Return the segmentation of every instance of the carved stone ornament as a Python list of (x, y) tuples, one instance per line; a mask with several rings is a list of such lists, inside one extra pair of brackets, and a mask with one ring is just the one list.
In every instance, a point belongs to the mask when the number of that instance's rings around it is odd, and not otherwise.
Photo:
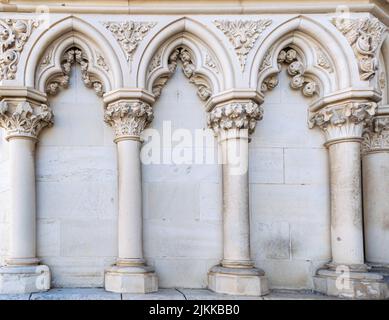
[(334, 106), (326, 107), (311, 115), (309, 121), (309, 127), (312, 128), (316, 126), (320, 127), (324, 132), (329, 140), (354, 137), (361, 138), (364, 125), (368, 124), (371, 120), (377, 109), (377, 104), (373, 102), (350, 102), (343, 104)]
[(17, 65), (19, 61), (20, 55), (25, 45), (34, 29), (39, 26), (39, 21), (34, 20), (14, 19), (0, 19), (0, 80), (14, 80), (17, 69)]
[(37, 138), (41, 130), (45, 127), (53, 125), (53, 114), (51, 108), (44, 104), (34, 107), (29, 102), (25, 101), (19, 103), (13, 107), (5, 101), (1, 101), (0, 104), (0, 126), (5, 129), (7, 133), (7, 137), (16, 136), (24, 136), (33, 138)]
[(62, 74), (58, 75), (53, 78), (51, 78), (46, 86), (46, 91), (49, 95), (53, 95), (57, 94), (60, 87), (67, 88), (69, 83), (71, 68), (73, 64), (78, 63), (81, 68), (81, 72), (82, 80), (85, 86), (89, 88), (93, 88), (95, 92), (98, 96), (102, 96), (104, 94), (104, 90), (102, 82), (89, 72), (89, 62), (87, 56), (78, 48), (75, 47), (70, 49), (65, 52), (62, 58), (61, 66), (62, 70)]
[(378, 68), (378, 61), (376, 57), (376, 54), (383, 39), (384, 34), (388, 28), (376, 18), (345, 19), (334, 18), (332, 22), (337, 28), (347, 39), (353, 49), (359, 65), (360, 76), (362, 80), (369, 80), (374, 77)]
[(304, 96), (310, 97), (314, 95), (317, 91), (317, 84), (313, 81), (309, 80), (304, 77), (305, 69), (302, 63), (297, 54), (296, 50), (292, 49), (282, 50), (279, 54), (277, 60), (279, 64), (284, 63), (288, 64), (287, 72), (292, 78), (290, 85), (292, 89), (301, 89)]
[(112, 127), (114, 128), (116, 139), (127, 137), (139, 137), (144, 129), (150, 124), (153, 119), (153, 111), (151, 106), (143, 102), (136, 101), (128, 102), (121, 101), (111, 104), (106, 108), (104, 116), (104, 121)]
[[(281, 72), (282, 65), (280, 64), (284, 63), (288, 65), (287, 72), (292, 78), (290, 85), (292, 89), (301, 89), (304, 96), (310, 97), (317, 93), (317, 83), (304, 77), (305, 70), (304, 66), (299, 57), (296, 50), (289, 48), (285, 49), (280, 51), (277, 60), (279, 65), (278, 67)], [(261, 85), (261, 91), (264, 92), (271, 90), (278, 85), (278, 79), (277, 74), (273, 74), (266, 78)], [(260, 69), (264, 70), (267, 64), (270, 64), (270, 58), (267, 54), (262, 64)]]
[(242, 71), (244, 71), (247, 59), (249, 53), (253, 47), (256, 41), (264, 30), (273, 22), (266, 19), (264, 20), (236, 20), (232, 21), (224, 20), (215, 20), (214, 23), (218, 29), (220, 29), (228, 38), (230, 42), (233, 46), (240, 62), (241, 67)]
[(105, 22), (104, 25), (114, 36), (119, 43), (123, 50), (126, 55), (127, 61), (131, 60), (139, 44), (150, 30), (158, 23), (154, 22), (137, 22), (133, 21), (115, 22)]
[(238, 129), (244, 129), (248, 130), (249, 135), (253, 133), (255, 129), (257, 121), (261, 120), (263, 116), (263, 111), (262, 107), (257, 104), (253, 102), (234, 102), (232, 103), (215, 107), (208, 115), (208, 127), (211, 128), (217, 135), (221, 130)]
[(367, 126), (364, 132), (363, 137), (364, 139), (362, 143), (362, 153), (365, 154), (375, 152), (389, 151), (389, 115), (384, 116), (379, 116), (375, 117), (371, 123)]
[(189, 82), (194, 84), (197, 88), (197, 93), (201, 100), (206, 101), (212, 96), (212, 90), (210, 85), (208, 81), (201, 75), (196, 72), (196, 67), (191, 53), (187, 48), (179, 47), (173, 51), (169, 58), (168, 63), (169, 74), (164, 75), (159, 78), (154, 82), (152, 90), (155, 97), (158, 98), (160, 95), (163, 88), (169, 79), (174, 73), (176, 69), (179, 62), (181, 62), (184, 75), (189, 79)]

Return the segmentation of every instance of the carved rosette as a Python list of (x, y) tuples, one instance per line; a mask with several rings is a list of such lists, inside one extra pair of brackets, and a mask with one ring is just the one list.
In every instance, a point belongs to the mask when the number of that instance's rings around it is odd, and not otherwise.
[(266, 20), (236, 20), (232, 21), (226, 20), (215, 20), (214, 22), (215, 26), (223, 32), (233, 46), (238, 57), (241, 67), (242, 71), (244, 71), (248, 55), (257, 40), (262, 33), (272, 22), (271, 20), (264, 19)]
[(25, 45), (34, 29), (39, 26), (39, 21), (34, 20), (14, 19), (0, 19), (0, 80), (14, 80), (17, 69), (17, 65), (19, 61), (20, 55)]
[(181, 62), (184, 75), (189, 79), (189, 82), (194, 84), (197, 88), (197, 93), (201, 100), (206, 101), (212, 96), (213, 92), (211, 87), (208, 81), (200, 74), (196, 72), (196, 68), (194, 60), (190, 51), (183, 47), (179, 47), (173, 51), (169, 58), (168, 62), (169, 74), (164, 75), (159, 78), (154, 82), (152, 90), (155, 97), (157, 98), (161, 95), (161, 91), (175, 71), (179, 62)]
[(250, 101), (251, 102), (234, 102), (227, 104), (215, 107), (208, 115), (208, 127), (212, 129), (217, 136), (222, 130), (229, 130), (233, 129), (244, 130), (244, 129), (248, 130), (248, 134), (250, 135), (254, 132), (256, 125), (257, 121), (261, 120), (263, 116), (263, 111), (262, 107), (255, 103)]
[(51, 108), (44, 104), (37, 106), (32, 106), (29, 102), (25, 101), (18, 103), (15, 107), (5, 101), (1, 101), (0, 104), (0, 126), (6, 130), (8, 139), (15, 136), (28, 137), (37, 139), (39, 134), (44, 127), (50, 127), (53, 123), (53, 114)]
[(301, 89), (304, 96), (310, 97), (314, 95), (317, 91), (317, 84), (313, 81), (309, 80), (304, 77), (305, 69), (303, 64), (299, 58), (296, 50), (292, 49), (288, 49), (286, 50), (281, 50), (279, 54), (277, 60), (279, 64), (284, 63), (288, 65), (287, 72), (292, 78), (290, 85), (292, 89)]
[(147, 34), (157, 23), (155, 22), (138, 22), (132, 21), (116, 22), (112, 22), (112, 21), (103, 23), (106, 28), (113, 34), (115, 38), (118, 42), (126, 55), (127, 61), (131, 60), (139, 44)]
[(133, 101), (129, 102), (121, 101), (108, 105), (105, 111), (104, 117), (104, 121), (112, 127), (114, 128), (116, 140), (123, 138), (133, 138), (138, 139), (145, 128), (150, 124), (153, 119), (153, 111), (151, 105), (138, 101)]
[(376, 57), (377, 52), (383, 40), (384, 35), (387, 30), (386, 26), (376, 18), (345, 19), (336, 19), (336, 18), (331, 21), (337, 28), (347, 39), (353, 49), (359, 65), (360, 76), (362, 80), (369, 80), (374, 77), (378, 68), (378, 60)]
[[(288, 65), (287, 72), (292, 78), (290, 84), (291, 88), (296, 90), (301, 89), (304, 96), (310, 97), (314, 95), (318, 90), (318, 86), (315, 81), (313, 81), (304, 76), (305, 72), (305, 68), (296, 50), (289, 48), (280, 51), (277, 60), (279, 65), (278, 68), (281, 71), (282, 66), (280, 65), (284, 64)], [(261, 91), (265, 92), (274, 88), (278, 85), (278, 74), (272, 74), (265, 79), (261, 85)], [(259, 70), (260, 72), (267, 68), (270, 64), (270, 54), (267, 54), (264, 59)]]
[(376, 152), (382, 152), (384, 151), (389, 152), (389, 115), (384, 116), (376, 116), (370, 124), (366, 128), (363, 135), (364, 139), (362, 143), (362, 153), (365, 154)]
[(377, 104), (373, 102), (351, 102), (343, 104), (326, 107), (311, 115), (309, 119), (309, 127), (312, 128), (316, 126), (320, 127), (326, 135), (327, 143), (330, 141), (344, 139), (358, 139), (362, 140), (363, 129), (365, 125), (371, 122), (372, 118), (375, 113), (377, 108)]
[(81, 74), (82, 80), (84, 84), (87, 88), (93, 88), (96, 94), (101, 97), (104, 93), (104, 88), (102, 82), (95, 76), (89, 72), (89, 60), (87, 56), (78, 48), (74, 47), (66, 51), (63, 55), (61, 65), (62, 70), (62, 74), (57, 75), (49, 80), (46, 86), (46, 92), (50, 95), (56, 95), (60, 87), (67, 88), (69, 83), (71, 68), (75, 63), (79, 64), (81, 68)]

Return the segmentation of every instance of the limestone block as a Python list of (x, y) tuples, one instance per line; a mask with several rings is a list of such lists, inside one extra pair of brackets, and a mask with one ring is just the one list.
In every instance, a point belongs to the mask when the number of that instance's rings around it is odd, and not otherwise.
[(329, 216), (329, 190), (327, 186), (295, 185), (274, 185), (250, 184), (251, 218), (262, 222), (273, 221), (281, 221), (300, 222), (303, 220), (311, 221), (313, 227), (313, 223), (317, 221), (323, 221), (322, 219)]
[(285, 148), (285, 184), (313, 184), (328, 185), (328, 162), (326, 149), (322, 148)]
[[(320, 266), (326, 261), (286, 260), (269, 260), (255, 260), (255, 265), (260, 267), (264, 270), (269, 282), (270, 289), (313, 289), (312, 277), (319, 266)], [(284, 271), (288, 269), (288, 273)]]
[(70, 182), (38, 182), (37, 198), (38, 218), (51, 219), (116, 219), (116, 203), (117, 196), (114, 192), (116, 188), (113, 188), (114, 183), (92, 182), (80, 182), (76, 183)]
[(283, 148), (249, 148), (249, 177), (250, 183), (283, 183), (284, 177), (284, 169)]
[(222, 218), (222, 185), (218, 183), (205, 182), (201, 182), (199, 189), (199, 209), (200, 221), (217, 221), (221, 222)]
[(221, 251), (222, 237), (221, 223), (211, 223), (192, 220), (184, 221), (180, 219), (164, 221), (147, 220), (144, 224), (144, 233), (145, 237), (144, 246), (146, 255), (156, 258), (167, 257), (210, 258), (217, 257)]
[(60, 223), (58, 220), (38, 219), (37, 222), (37, 255), (41, 257), (46, 256), (56, 256), (60, 255)]
[(99, 220), (63, 220), (61, 223), (61, 256), (68, 257), (102, 257), (115, 256), (117, 248), (116, 237), (117, 230), (116, 229), (116, 221), (112, 220)]
[(288, 222), (284, 221), (275, 222), (267, 224), (262, 223), (258, 223), (255, 221), (251, 229), (251, 244), (254, 259), (290, 259), (291, 254), (290, 226)]
[(187, 182), (178, 184), (171, 182), (162, 182), (160, 183), (148, 183), (143, 190), (144, 194), (144, 216), (146, 219), (175, 220), (193, 220), (199, 216), (199, 205), (198, 201), (199, 193), (199, 185), (194, 182)]
[(171, 258), (168, 257), (162, 258), (153, 259), (155, 268), (159, 278), (159, 286), (163, 288), (206, 288), (208, 283), (207, 274), (211, 267), (219, 262), (221, 257), (213, 259), (204, 259), (187, 257), (177, 258)]
[(104, 270), (115, 262), (115, 257), (107, 258), (85, 257), (66, 257), (61, 256), (57, 257), (42, 257), (42, 262), (50, 266), (52, 277), (52, 287), (73, 287), (77, 288), (104, 287)]
[(50, 286), (50, 281), (51, 277), (49, 268), (44, 265), (37, 266), (4, 266), (0, 268), (0, 294), (22, 294), (36, 292), (45, 291), (49, 290)]
[(49, 146), (42, 146), (38, 144), (36, 163), (36, 176), (38, 182), (102, 182), (111, 182), (116, 183), (117, 179), (116, 151), (115, 146), (97, 147), (90, 146), (88, 147), (71, 146), (73, 147)]

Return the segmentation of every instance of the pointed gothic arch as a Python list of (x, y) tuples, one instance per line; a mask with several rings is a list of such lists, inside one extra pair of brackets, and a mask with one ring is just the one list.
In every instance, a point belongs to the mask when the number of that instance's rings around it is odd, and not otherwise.
[[(64, 53), (73, 48), (82, 52), (80, 58), (74, 58), (74, 63), (79, 63), (83, 68), (87, 68), (83, 73), (84, 82), (91, 81), (92, 87), (97, 87), (93, 84), (100, 81), (106, 92), (123, 86), (123, 71), (127, 67), (117, 55), (114, 49), (102, 33), (93, 26), (77, 17), (70, 16), (54, 23), (49, 29), (42, 33), (32, 46), (27, 56), (23, 73), (23, 85), (35, 88), (44, 92), (47, 81), (56, 75), (64, 74), (63, 66), (61, 66), (66, 60)], [(89, 76), (91, 79), (85, 79)]]
[(212, 95), (223, 91), (227, 88), (233, 87), (237, 70), (235, 70), (229, 56), (221, 45), (219, 40), (208, 30), (199, 23), (193, 20), (184, 17), (173, 22), (166, 26), (156, 34), (150, 42), (141, 56), (137, 73), (137, 87), (144, 88), (150, 92), (154, 92), (158, 96), (164, 85), (175, 70), (176, 63), (182, 63), (184, 72), (188, 79), (197, 86), (200, 98), (205, 101)]

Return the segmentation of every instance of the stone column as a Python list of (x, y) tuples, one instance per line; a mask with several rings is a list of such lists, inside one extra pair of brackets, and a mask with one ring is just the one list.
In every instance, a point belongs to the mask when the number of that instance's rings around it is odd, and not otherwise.
[(384, 267), (389, 268), (389, 169), (389, 106), (379, 107), (377, 114), (370, 125), (366, 128), (364, 136), (362, 165), (363, 171), (364, 218), (365, 246), (366, 260), (371, 266), (379, 268)]
[(250, 237), (249, 204), (248, 161), (248, 149), (249, 135), (254, 131), (257, 121), (262, 118), (262, 108), (257, 104), (249, 100), (247, 101), (233, 101), (217, 105), (212, 110), (209, 115), (209, 125), (218, 137), (220, 150), (222, 155), (223, 177), (223, 259), (220, 265), (213, 267), (209, 273), (209, 288), (215, 292), (239, 295), (254, 295), (259, 296), (268, 293), (268, 283), (263, 271), (255, 268), (250, 256)]
[(382, 298), (385, 294), (385, 286), (382, 276), (368, 272), (368, 269), (364, 262), (362, 207), (361, 172), (361, 163), (360, 146), (362, 139), (363, 128), (366, 122), (370, 121), (376, 110), (376, 104), (372, 102), (358, 102), (352, 101), (340, 104), (328, 106), (313, 115), (310, 119), (311, 128), (316, 125), (323, 130), (326, 136), (326, 141), (325, 145), (328, 149), (329, 154), (331, 205), (331, 239), (332, 261), (323, 269), (318, 270), (316, 277), (314, 278), (316, 290), (329, 295), (357, 298)]
[(43, 128), (51, 125), (53, 116), (51, 110), (48, 106), (26, 101), (7, 101), (3, 100), (0, 104), (0, 124), (7, 132), (6, 138), (9, 143), (10, 180), (11, 192), (10, 237), (10, 246), (5, 266), (0, 268), (0, 293), (29, 293), (49, 290), (50, 284), (50, 273), (47, 266), (39, 265), (39, 260), (36, 256), (36, 193), (35, 170), (35, 145), (38, 140), (38, 135)]
[(119, 195), (118, 234), (118, 256), (116, 264), (105, 271), (105, 290), (122, 293), (145, 293), (157, 291), (158, 287), (157, 277), (152, 267), (146, 266), (143, 256), (142, 203), (142, 188), (140, 154), (140, 134), (152, 120), (153, 115), (151, 106), (139, 100), (122, 100), (109, 104), (105, 111), (105, 121), (115, 129), (115, 142), (117, 146)]

